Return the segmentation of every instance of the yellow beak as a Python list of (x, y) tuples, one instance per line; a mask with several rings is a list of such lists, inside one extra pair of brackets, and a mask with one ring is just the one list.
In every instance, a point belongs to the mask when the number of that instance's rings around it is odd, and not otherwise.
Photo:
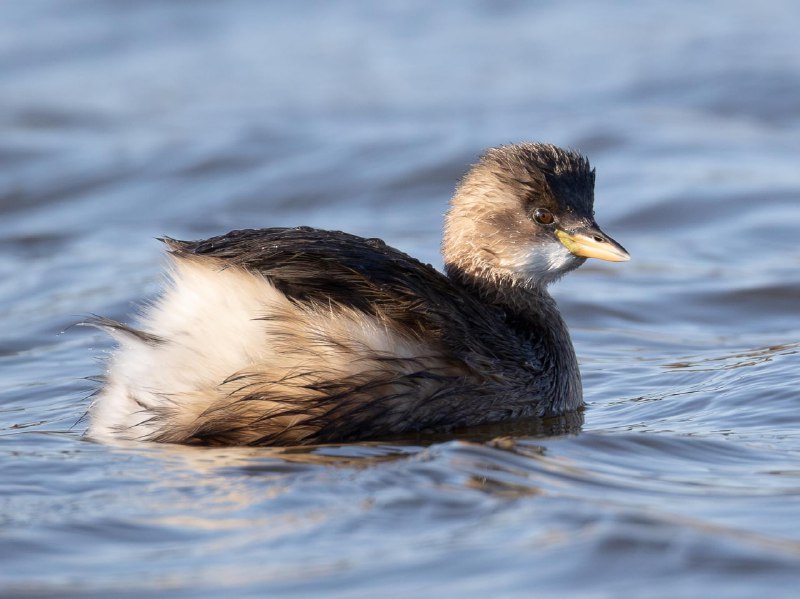
[(615, 262), (626, 261), (630, 259), (628, 252), (619, 244), (595, 226), (583, 229), (569, 233), (559, 229), (555, 229), (555, 234), (561, 242), (570, 252), (579, 257), (594, 258)]

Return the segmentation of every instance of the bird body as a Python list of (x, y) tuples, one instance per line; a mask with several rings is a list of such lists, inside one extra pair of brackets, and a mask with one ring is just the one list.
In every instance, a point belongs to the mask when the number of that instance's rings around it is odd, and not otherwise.
[(445, 275), (378, 240), (304, 227), (236, 231), (204, 241), (186, 242), (165, 238), (172, 260), (171, 281), (163, 295), (144, 311), (138, 329), (100, 318), (94, 323), (112, 332), (120, 346), (111, 358), (103, 386), (91, 408), (91, 436), (196, 444), (276, 445), (334, 442), (425, 431), (438, 431), (525, 416), (552, 416), (582, 407), (580, 373), (568, 331), (546, 286), (590, 255), (619, 260), (628, 259), (622, 247), (599, 231), (592, 217), (594, 172), (580, 155), (542, 144), (520, 144), (490, 150), (461, 182), (448, 214), (444, 238)]

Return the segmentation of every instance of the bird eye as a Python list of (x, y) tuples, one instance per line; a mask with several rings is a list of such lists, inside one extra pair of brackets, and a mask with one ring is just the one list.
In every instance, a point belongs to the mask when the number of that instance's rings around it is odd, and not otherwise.
[(552, 213), (548, 210), (543, 208), (538, 208), (533, 212), (533, 217), (536, 222), (543, 225), (548, 225), (554, 223), (554, 217)]

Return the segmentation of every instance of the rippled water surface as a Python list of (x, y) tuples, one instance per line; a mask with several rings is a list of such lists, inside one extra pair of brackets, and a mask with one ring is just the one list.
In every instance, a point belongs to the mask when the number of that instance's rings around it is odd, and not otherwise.
[[(116, 596), (557, 597), (795, 596), (800, 584), (800, 58), (800, 4), (793, 2), (562, 3), (544, 2), (240, 2), (7, 2), (0, 13), (0, 596)], [(308, 224), (377, 237), (438, 266), (441, 217), (455, 182), (483, 148), (515, 140), (541, 140), (582, 149), (597, 167), (597, 221), (634, 255), (629, 264), (589, 263), (555, 287), (581, 361), (588, 408), (582, 415), (553, 422), (514, 422), (442, 437), (300, 449), (202, 449), (137, 444), (109, 447), (84, 439), (87, 377), (100, 373), (111, 342), (98, 332), (70, 326), (91, 312), (128, 321), (138, 303), (158, 292), (162, 260), (157, 235), (194, 239), (244, 227)]]

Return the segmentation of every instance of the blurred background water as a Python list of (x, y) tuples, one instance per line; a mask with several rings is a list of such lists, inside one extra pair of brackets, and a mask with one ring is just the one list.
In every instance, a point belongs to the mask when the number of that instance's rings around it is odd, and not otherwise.
[[(795, 596), (800, 584), (800, 167), (800, 4), (789, 0), (684, 2), (399, 2), (36, 1), (0, 4), (0, 594), (4, 597), (284, 596), (387, 597), (592, 597)], [(138, 303), (158, 292), (163, 250), (153, 237), (201, 238), (236, 228), (304, 224), (375, 236), (437, 266), (442, 215), (457, 179), (485, 147), (520, 140), (546, 141), (583, 150), (597, 167), (597, 219), (634, 257), (624, 266), (591, 262), (553, 289), (574, 335), (588, 404), (582, 422), (517, 422), (449, 437), (304, 449), (207, 449), (138, 445), (107, 447), (84, 439), (87, 377), (101, 372), (111, 342), (98, 332), (69, 327), (90, 312), (130, 321)]]

